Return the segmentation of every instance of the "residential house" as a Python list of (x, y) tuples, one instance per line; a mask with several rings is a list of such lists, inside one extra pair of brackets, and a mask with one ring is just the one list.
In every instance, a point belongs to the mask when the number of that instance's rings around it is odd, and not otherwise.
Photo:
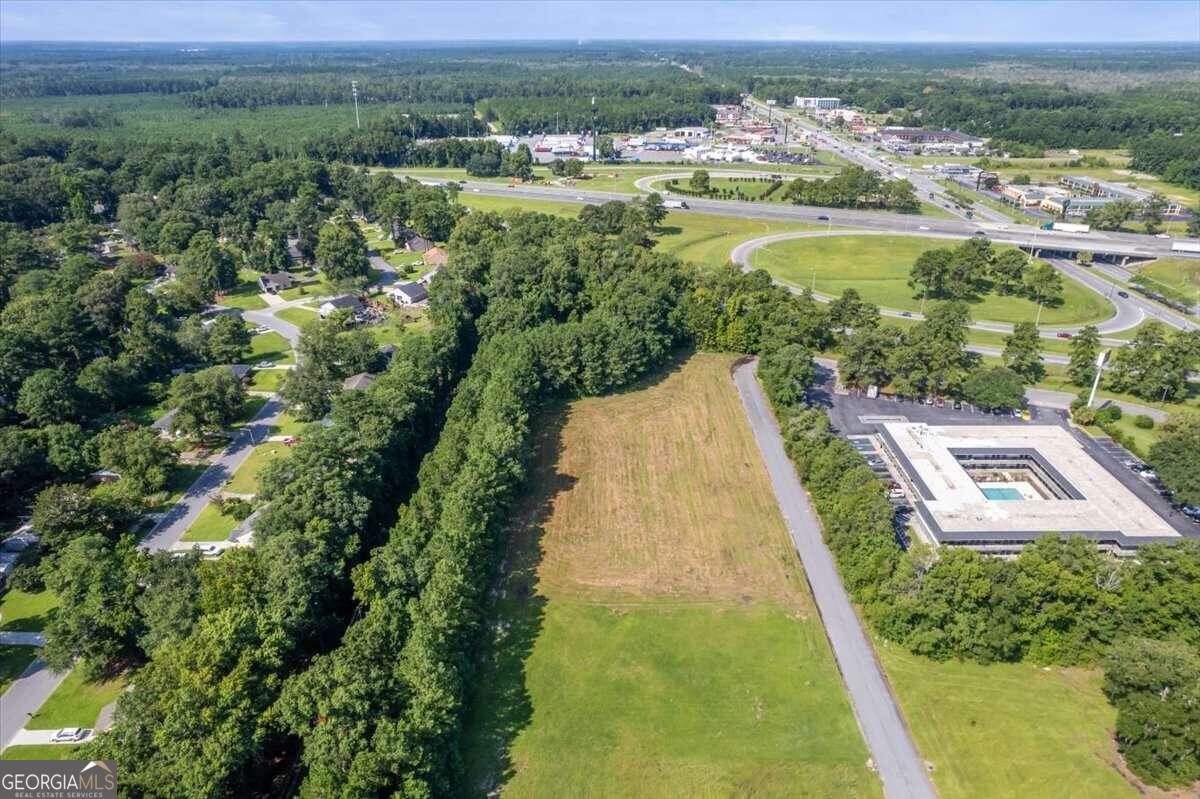
[(428, 294), (424, 286), (418, 283), (410, 282), (405, 282), (394, 285), (390, 288), (388, 292), (394, 302), (400, 305), (405, 305), (409, 306), (421, 304), (427, 300)]
[(275, 273), (267, 273), (259, 276), (258, 283), (263, 292), (273, 294), (277, 294), (282, 291), (290, 288), (294, 285), (295, 281), (292, 275), (286, 272), (277, 272)]
[(244, 382), (249, 379), (252, 371), (252, 367), (244, 364), (231, 364), (224, 367), (240, 382)]
[(342, 384), (343, 390), (363, 390), (370, 387), (376, 380), (375, 376), (369, 373), (364, 372), (356, 374), (345, 379)]
[(448, 254), (444, 249), (435, 246), (428, 249), (424, 254), (424, 262), (427, 266), (440, 267), (445, 265), (448, 261)]
[(363, 312), (364, 308), (362, 301), (357, 295), (351, 294), (347, 294), (332, 298), (324, 302), (319, 306), (318, 311), (320, 317), (325, 318), (337, 310), (349, 310), (356, 318)]
[(407, 251), (412, 252), (418, 252), (422, 253), (434, 246), (432, 242), (418, 234), (417, 231), (410, 228), (401, 228), (398, 224), (393, 227), (392, 239), (397, 245)]

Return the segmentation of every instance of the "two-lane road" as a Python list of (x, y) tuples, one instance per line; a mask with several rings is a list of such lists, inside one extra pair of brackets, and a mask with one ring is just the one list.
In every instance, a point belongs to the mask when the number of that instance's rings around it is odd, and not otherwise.
[(767, 468), (787, 526), (803, 564), (819, 612), (875, 768), (881, 778), (887, 799), (937, 799), (934, 787), (889, 688), (871, 644), (843, 586), (831, 554), (823, 540), (821, 526), (787, 455), (774, 417), (756, 378), (756, 361), (738, 366), (733, 377)]

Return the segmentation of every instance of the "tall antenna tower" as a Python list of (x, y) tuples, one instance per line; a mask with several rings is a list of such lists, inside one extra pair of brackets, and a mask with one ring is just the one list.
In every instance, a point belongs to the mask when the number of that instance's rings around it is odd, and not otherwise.
[(357, 81), (352, 79), (352, 93), (354, 101), (356, 124), (356, 129), (360, 129), (361, 126), (359, 114)]

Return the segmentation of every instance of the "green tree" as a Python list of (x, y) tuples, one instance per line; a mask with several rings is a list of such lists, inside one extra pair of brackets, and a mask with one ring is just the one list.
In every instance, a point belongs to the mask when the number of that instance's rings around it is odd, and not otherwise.
[(708, 172), (702, 169), (698, 169), (693, 172), (689, 180), (689, 187), (693, 192), (701, 194), (707, 194), (710, 189), (710, 177)]
[(610, 160), (614, 158), (616, 154), (612, 136), (599, 136), (596, 141), (597, 153), (600, 159), (606, 160)]
[(321, 228), (319, 240), (316, 249), (316, 260), (318, 267), (330, 281), (337, 283), (360, 280), (368, 276), (370, 268), (366, 252), (366, 241), (358, 227), (347, 215), (341, 214), (334, 217)]
[(797, 344), (789, 344), (766, 351), (761, 357), (758, 369), (758, 375), (768, 396), (776, 407), (780, 408), (798, 405), (804, 402), (808, 390), (815, 380), (815, 368), (813, 364), (811, 352)]
[(838, 374), (845, 385), (858, 388), (866, 388), (872, 385), (882, 387), (891, 383), (890, 361), (892, 354), (901, 344), (902, 332), (893, 325), (879, 325), (855, 328), (842, 345), (843, 354), (838, 363)]
[(1024, 275), (1028, 262), (1028, 258), (1022, 251), (1014, 249), (1006, 249), (996, 255), (991, 265), (991, 277), (998, 292), (1005, 295), (1018, 294), (1024, 289)]
[(290, 258), (288, 253), (286, 231), (280, 229), (264, 218), (258, 221), (249, 246), (245, 252), (246, 265), (255, 270), (263, 273), (285, 271), (290, 267)]
[(130, 488), (142, 494), (152, 493), (165, 487), (177, 459), (174, 450), (155, 431), (145, 427), (117, 425), (106, 428), (95, 438), (98, 460), (103, 466), (121, 475), (122, 482), (128, 484)]
[(1061, 301), (1064, 289), (1061, 274), (1049, 264), (1038, 263), (1026, 271), (1024, 278), (1026, 292), (1030, 299), (1041, 304), (1054, 304)]
[(954, 255), (952, 250), (941, 248), (924, 251), (916, 260), (911, 270), (908, 285), (912, 288), (927, 292), (935, 297), (941, 297), (946, 296), (946, 287)]
[(100, 673), (110, 664), (136, 653), (136, 641), (142, 627), (135, 603), (138, 592), (138, 550), (132, 536), (126, 536), (116, 543), (102, 536), (89, 534), (75, 538), (62, 549), (46, 577), (46, 586), (60, 598), (62, 605), (46, 627), (46, 645), (40, 653), (51, 668), (62, 672), (72, 667), (76, 659), (82, 658), (84, 667), (92, 675)]
[(1041, 344), (1038, 329), (1032, 322), (1022, 322), (1014, 325), (1014, 331), (1006, 339), (1003, 355), (1004, 365), (1019, 375), (1027, 383), (1037, 383), (1046, 375), (1040, 352)]
[(215, 319), (207, 329), (206, 348), (209, 361), (220, 364), (238, 364), (251, 345), (251, 336), (244, 321), (238, 316), (230, 314), (222, 314)]
[(135, 600), (136, 608), (142, 619), (143, 628), (137, 643), (143, 651), (151, 655), (162, 645), (181, 641), (191, 633), (200, 612), (201, 581), (199, 574), (200, 554), (194, 550), (188, 553), (158, 552), (149, 559), (143, 581), (143, 591)]
[(127, 405), (139, 395), (140, 388), (133, 370), (127, 361), (122, 358), (112, 358), (108, 356), (100, 356), (83, 368), (76, 379), (76, 386), (101, 407), (112, 411)]
[(201, 230), (191, 237), (186, 251), (180, 256), (178, 266), (178, 279), (196, 286), (210, 296), (218, 292), (230, 289), (237, 283), (237, 268), (233, 258), (224, 249), (209, 230)]
[(1129, 769), (1147, 782), (1163, 787), (1187, 786), (1200, 779), (1200, 737), (1195, 733), (1200, 727), (1200, 658), (1194, 650), (1181, 642), (1133, 638), (1115, 644), (1105, 665), (1104, 693), (1117, 708), (1116, 738)]
[(1096, 365), (1100, 350), (1100, 338), (1097, 326), (1089, 325), (1081, 329), (1071, 340), (1068, 372), (1071, 382), (1075, 385), (1081, 387), (1090, 387), (1094, 380), (1097, 367)]
[(1149, 461), (1164, 484), (1173, 490), (1177, 501), (1200, 507), (1200, 413), (1171, 414), (1161, 428), (1163, 435), (1149, 450)]
[(38, 426), (45, 426), (58, 422), (75, 420), (82, 416), (82, 409), (79, 396), (74, 383), (69, 374), (59, 369), (42, 369), (33, 373), (22, 383), (16, 404), (16, 410)]
[(863, 301), (855, 288), (846, 288), (843, 293), (830, 304), (828, 317), (830, 326), (841, 330), (868, 327), (875, 325), (879, 319), (879, 311), (877, 306)]
[(664, 205), (662, 196), (657, 192), (652, 192), (645, 197), (643, 202), (646, 221), (652, 231), (656, 231), (659, 225), (666, 217), (667, 211)]
[(581, 159), (571, 158), (565, 161), (563, 167), (563, 174), (569, 178), (578, 178), (584, 174), (585, 164)]
[(1090, 226), (1098, 230), (1115, 231), (1121, 229), (1124, 223), (1133, 217), (1137, 212), (1137, 207), (1133, 202), (1126, 200), (1116, 200), (1098, 208), (1090, 210), (1087, 214), (1086, 221)]
[(1024, 396), (1024, 384), (1020, 375), (1006, 367), (979, 368), (970, 373), (962, 385), (963, 398), (982, 408), (993, 409), (997, 408), (1008, 409), (1022, 407)]
[(182, 374), (172, 380), (170, 388), (170, 402), (177, 412), (174, 418), (175, 429), (191, 435), (201, 435), (219, 433), (235, 420), (240, 413), (245, 397), (245, 388), (226, 366), (215, 366), (198, 372)]
[(70, 481), (81, 480), (96, 468), (96, 454), (94, 442), (91, 433), (76, 423), (65, 422), (42, 428), (41, 432), (45, 445), (47, 462), (53, 467), (59, 479)]

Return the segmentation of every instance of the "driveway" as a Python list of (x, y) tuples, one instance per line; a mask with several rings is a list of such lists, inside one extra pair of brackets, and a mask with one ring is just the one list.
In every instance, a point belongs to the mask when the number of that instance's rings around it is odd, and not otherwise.
[(785, 452), (776, 421), (755, 378), (756, 362), (750, 362), (735, 369), (734, 379), (771, 480), (783, 516), (803, 564), (820, 615), (872, 759), (888, 799), (936, 799), (936, 794), (923, 762), (896, 705), (873, 650), (837, 572), (832, 555), (824, 543), (819, 522)]
[(40, 647), (45, 645), (44, 634), (37, 632), (0, 631), (0, 646), (29, 646)]
[(174, 548), (184, 533), (210, 501), (210, 495), (221, 487), (250, 455), (256, 445), (266, 441), (270, 434), (270, 427), (276, 424), (279, 415), (284, 409), (283, 403), (277, 398), (271, 398), (259, 411), (248, 424), (235, 433), (226, 449), (222, 451), (186, 492), (179, 502), (163, 516), (142, 542), (143, 546), (152, 551), (168, 550)]

